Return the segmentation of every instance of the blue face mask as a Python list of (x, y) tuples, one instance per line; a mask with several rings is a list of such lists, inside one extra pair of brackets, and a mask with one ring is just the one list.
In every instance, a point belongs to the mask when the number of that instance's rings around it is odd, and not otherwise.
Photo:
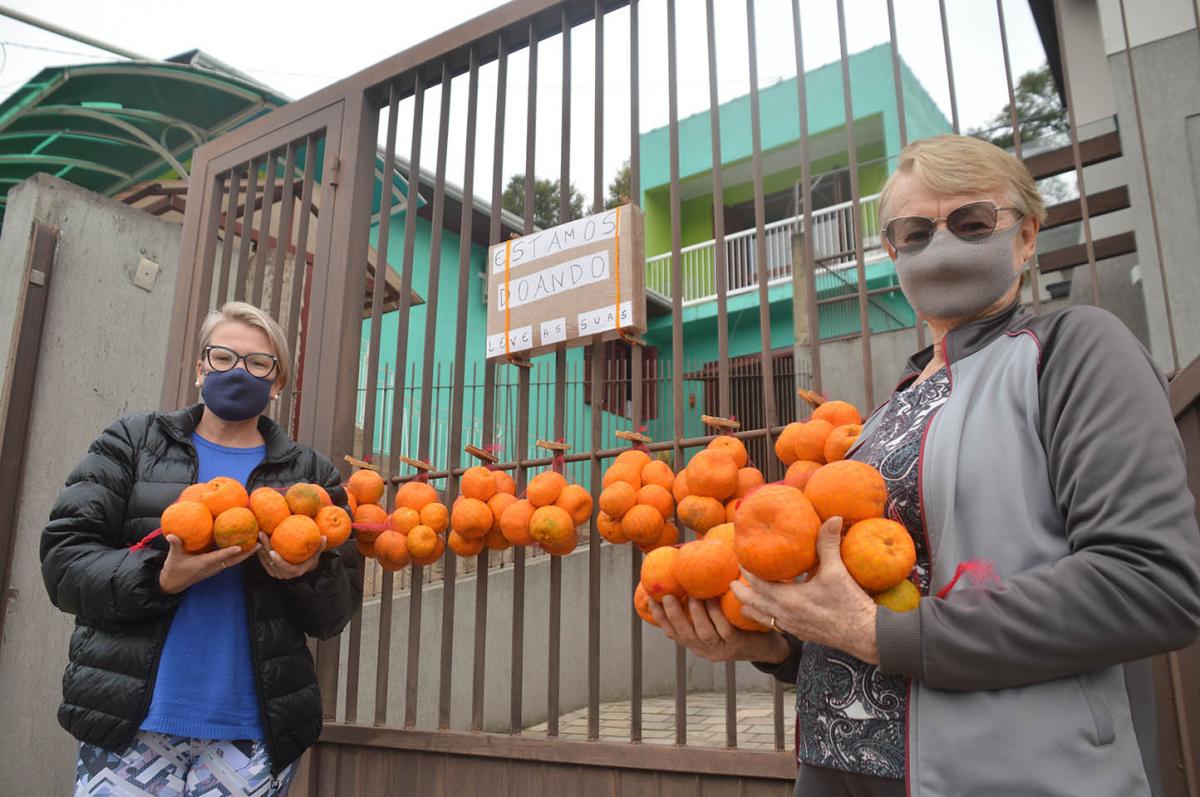
[(211, 372), (205, 375), (201, 390), (201, 394), (204, 404), (221, 419), (233, 422), (248, 420), (261, 414), (268, 404), (273, 381), (253, 376), (244, 369), (236, 367), (228, 371), (220, 372)]

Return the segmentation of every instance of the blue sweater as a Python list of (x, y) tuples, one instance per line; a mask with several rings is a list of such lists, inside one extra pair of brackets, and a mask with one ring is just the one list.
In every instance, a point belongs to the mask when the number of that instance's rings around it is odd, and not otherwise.
[[(149, 713), (141, 725), (142, 730), (202, 739), (231, 740), (264, 738), (252, 666), (243, 567), (239, 563), (187, 588), (168, 631), (156, 679)], [(265, 446), (238, 448), (221, 447), (193, 433), (192, 438), (199, 460), (198, 481), (203, 482), (220, 475), (244, 482), (265, 456)]]

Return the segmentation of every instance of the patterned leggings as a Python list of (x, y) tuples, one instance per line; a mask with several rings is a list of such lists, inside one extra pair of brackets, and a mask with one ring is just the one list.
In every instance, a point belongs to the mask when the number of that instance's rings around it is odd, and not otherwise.
[(126, 750), (116, 752), (81, 743), (76, 773), (75, 797), (284, 797), (295, 774), (294, 763), (273, 779), (265, 743), (257, 740), (206, 740), (141, 731)]

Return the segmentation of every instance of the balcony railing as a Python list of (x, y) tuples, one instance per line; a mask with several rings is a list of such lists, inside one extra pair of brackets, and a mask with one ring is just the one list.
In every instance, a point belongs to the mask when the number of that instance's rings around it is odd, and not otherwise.
[[(851, 202), (846, 202), (814, 211), (812, 215), (814, 252), (818, 263), (818, 272), (838, 270), (855, 261), (855, 221)], [(682, 248), (683, 304), (691, 304), (714, 300), (717, 295), (715, 277), (716, 241), (709, 240)], [(726, 235), (724, 240), (728, 296), (756, 289), (758, 282), (756, 229), (750, 229)], [(792, 273), (792, 234), (803, 229), (803, 215), (768, 223), (764, 228), (768, 284), (790, 280)], [(865, 260), (878, 260), (882, 252), (878, 222), (878, 194), (865, 197), (859, 202)], [(648, 259), (646, 265), (647, 289), (671, 300), (671, 254), (665, 253)]]

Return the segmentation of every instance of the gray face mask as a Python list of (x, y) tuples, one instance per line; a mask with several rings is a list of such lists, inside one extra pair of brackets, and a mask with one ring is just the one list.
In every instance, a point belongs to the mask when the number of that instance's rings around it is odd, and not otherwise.
[(945, 229), (936, 230), (926, 247), (913, 254), (896, 253), (896, 269), (902, 290), (918, 314), (926, 318), (950, 320), (976, 316), (1001, 299), (1025, 267), (1014, 272), (1012, 242), (1020, 227), (1020, 222), (979, 242), (964, 241)]

